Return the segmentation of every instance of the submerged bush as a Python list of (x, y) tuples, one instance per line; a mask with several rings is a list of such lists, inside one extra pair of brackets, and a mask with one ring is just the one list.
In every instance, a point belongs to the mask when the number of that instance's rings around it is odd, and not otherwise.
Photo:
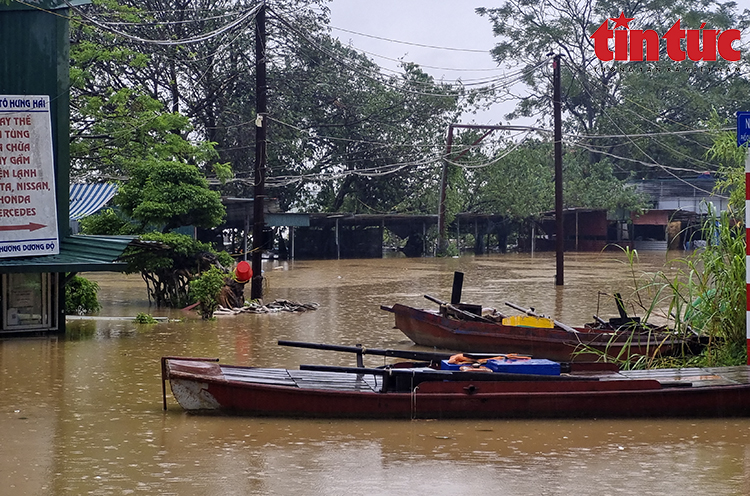
[(134, 319), (135, 322), (139, 324), (155, 324), (159, 322), (151, 315), (146, 313), (141, 312), (139, 313), (138, 313)]
[(224, 285), (224, 281), (227, 275), (216, 267), (212, 267), (205, 271), (197, 278), (190, 282), (190, 288), (191, 294), (200, 304), (200, 313), (203, 319), (212, 319), (214, 312), (218, 309), (219, 303), (219, 298), (221, 290)]
[(99, 288), (98, 283), (91, 281), (80, 276), (73, 276), (65, 286), (65, 313), (69, 315), (83, 315), (93, 313), (100, 310), (101, 306), (98, 300), (97, 295)]

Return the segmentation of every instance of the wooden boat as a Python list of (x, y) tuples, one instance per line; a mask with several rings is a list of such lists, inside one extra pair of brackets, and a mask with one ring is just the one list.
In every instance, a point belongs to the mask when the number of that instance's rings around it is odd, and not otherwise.
[(502, 353), (519, 353), (559, 361), (596, 361), (605, 355), (611, 358), (626, 359), (635, 355), (649, 357), (699, 353), (703, 346), (698, 336), (679, 336), (665, 328), (660, 328), (641, 322), (639, 318), (629, 316), (619, 294), (614, 295), (620, 317), (605, 320), (595, 316), (597, 322), (578, 327), (569, 326), (552, 318), (539, 315), (531, 308), (524, 308), (511, 302), (505, 304), (523, 313), (523, 316), (508, 316), (494, 309), (491, 315), (487, 315), (481, 305), (460, 303), (463, 274), (457, 271), (454, 275), (453, 289), (450, 303), (428, 295), (423, 296), (439, 305), (439, 310), (421, 309), (399, 304), (380, 308), (395, 314), (395, 326), (417, 345), (433, 348), (471, 352)]
[[(167, 409), (165, 381), (169, 381), (174, 396), (183, 408), (191, 412), (238, 414), (256, 416), (348, 418), (428, 418), (643, 417), (729, 417), (750, 415), (750, 368), (746, 366), (719, 368), (662, 369), (646, 371), (595, 370), (599, 364), (562, 364), (560, 375), (542, 375), (534, 373), (515, 373), (436, 370), (436, 361), (403, 363), (381, 368), (352, 367), (300, 366), (300, 370), (228, 366), (204, 359), (177, 357), (162, 357), (164, 408)], [(297, 343), (306, 347), (345, 348)], [(359, 348), (358, 357), (374, 351)]]
[(502, 322), (469, 315), (421, 309), (399, 304), (391, 306), (381, 306), (381, 309), (394, 313), (395, 326), (417, 345), (448, 350), (461, 350), (469, 352), (498, 353), (514, 352), (559, 361), (595, 361), (603, 356), (625, 358), (632, 355), (653, 356), (657, 355), (666, 356), (684, 353), (695, 353), (701, 346), (697, 339), (688, 339), (648, 327), (623, 326), (618, 329), (607, 326), (596, 327), (588, 326), (576, 327), (555, 325), (547, 327), (538, 327), (531, 325), (506, 325)]

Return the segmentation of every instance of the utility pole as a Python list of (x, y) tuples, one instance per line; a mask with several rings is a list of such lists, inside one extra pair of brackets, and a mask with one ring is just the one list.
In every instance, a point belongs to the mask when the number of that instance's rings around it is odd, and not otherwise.
[(267, 105), (266, 60), (266, 6), (264, 0), (255, 18), (256, 26), (255, 47), (256, 63), (255, 61), (256, 77), (256, 137), (254, 183), (254, 215), (252, 253), (252, 266), (253, 276), (251, 282), (251, 299), (260, 299), (263, 295), (262, 261), (264, 220), (264, 205), (266, 166), (267, 153), (266, 148)]
[(437, 249), (438, 255), (444, 255), (446, 251), (447, 240), (446, 237), (446, 200), (447, 180), (449, 160), (452, 152), (453, 132), (453, 124), (449, 124), (448, 131), (446, 153), (443, 163), (440, 187), (440, 193), (438, 215), (438, 244)]
[(560, 64), (561, 55), (558, 54), (553, 57), (553, 103), (554, 125), (554, 153), (555, 175), (555, 208), (556, 230), (556, 285), (560, 286), (564, 285), (564, 228), (563, 205), (563, 185), (562, 162), (562, 143), (561, 120), (561, 87)]

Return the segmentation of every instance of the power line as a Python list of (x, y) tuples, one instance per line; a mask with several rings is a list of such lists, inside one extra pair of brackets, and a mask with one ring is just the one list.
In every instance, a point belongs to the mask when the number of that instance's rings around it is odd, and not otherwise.
[[(458, 89), (448, 93), (439, 93), (435, 92), (431, 93), (421, 91), (417, 91), (397, 86), (385, 80), (385, 76), (378, 71), (368, 69), (357, 62), (346, 60), (346, 56), (340, 55), (322, 46), (297, 27), (290, 21), (277, 13), (275, 10), (271, 9), (274, 14), (274, 18), (278, 19), (282, 23), (293, 32), (306, 41), (309, 45), (355, 73), (375, 81), (383, 85), (405, 93), (423, 96), (438, 97), (448, 97), (455, 98), (460, 96)], [(436, 84), (426, 83), (432, 88), (438, 88)], [(442, 86), (449, 86), (445, 84)], [(380, 70), (380, 67), (376, 65)]]
[(369, 38), (395, 43), (425, 48), (441, 50), (454, 51), (472, 53), (478, 53), (489, 54), (489, 50), (470, 49), (460, 48), (444, 47), (396, 40), (353, 31), (338, 27), (331, 26), (332, 29)]
[[(617, 157), (618, 159), (636, 162), (649, 167), (658, 167), (665, 172), (679, 181), (699, 191), (706, 193), (710, 193), (685, 180), (677, 175), (671, 170), (677, 170), (695, 172), (695, 170), (682, 168), (670, 167), (660, 164), (636, 143), (632, 138), (628, 138), (631, 144), (644, 156), (652, 161), (651, 164), (633, 159), (628, 159), (624, 157)], [(612, 118), (606, 110), (602, 108), (602, 113), (621, 134), (625, 134), (620, 127), (616, 120)], [(593, 96), (585, 85), (581, 85), (589, 96), (593, 100)], [(599, 152), (608, 155), (612, 155), (607, 152)], [(575, 145), (585, 147), (579, 143)]]
[(254, 19), (262, 4), (257, 6), (241, 15), (239, 18), (221, 27), (207, 33), (178, 40), (163, 40), (149, 39), (134, 35), (113, 27), (108, 22), (101, 22), (92, 17), (87, 15), (83, 10), (72, 5), (68, 0), (64, 0), (67, 6), (75, 11), (84, 19), (89, 23), (101, 29), (137, 42), (165, 46), (175, 46), (202, 42), (221, 35), (236, 28), (249, 20)]
[[(671, 131), (648, 133), (605, 135), (592, 135), (570, 134), (563, 133), (563, 136), (568, 137), (574, 137), (584, 139), (603, 139), (626, 138), (646, 137), (665, 136), (675, 136), (693, 134), (705, 134), (715, 132), (711, 129), (689, 129), (691, 130), (679, 131)], [(720, 128), (719, 131), (730, 131), (736, 129), (732, 127), (726, 127), (724, 128)]]

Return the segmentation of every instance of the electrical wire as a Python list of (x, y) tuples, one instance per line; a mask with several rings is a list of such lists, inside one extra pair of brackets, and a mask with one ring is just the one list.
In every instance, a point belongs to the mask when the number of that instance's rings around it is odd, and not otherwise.
[(234, 29), (251, 19), (254, 19), (263, 4), (260, 4), (252, 9), (241, 14), (239, 18), (221, 27), (207, 33), (178, 40), (162, 40), (148, 39), (130, 34), (110, 26), (108, 23), (99, 21), (88, 15), (82, 10), (71, 4), (68, 0), (64, 0), (65, 4), (70, 8), (77, 12), (81, 17), (89, 23), (96, 26), (101, 29), (137, 42), (165, 46), (174, 46), (198, 43), (208, 40), (221, 35)]
[(306, 130), (294, 125), (287, 123), (276, 118), (271, 115), (267, 115), (266, 118), (281, 125), (295, 130), (310, 137), (311, 139), (322, 140), (337, 141), (361, 144), (378, 145), (385, 147), (402, 147), (406, 146), (418, 148), (432, 148), (442, 146), (439, 144), (428, 144), (424, 145), (410, 144), (401, 145), (388, 142), (364, 140), (331, 136), (321, 135), (315, 135), (311, 129)]
[[(378, 70), (363, 66), (355, 61), (347, 59), (346, 55), (337, 54), (333, 50), (323, 47), (282, 15), (274, 10), (274, 17), (308, 43), (309, 45), (355, 73), (374, 80), (379, 83), (393, 88), (405, 93), (409, 93), (423, 96), (440, 97), (457, 97), (456, 93), (428, 93), (395, 86), (384, 79), (384, 75), (380, 71), (385, 70), (377, 65)], [(507, 87), (522, 81), (527, 73), (546, 63), (545, 59), (535, 66), (523, 69), (512, 75), (512, 79), (505, 81), (500, 77), (483, 80), (476, 84), (485, 85), (503, 82)], [(497, 87), (485, 87), (475, 91), (475, 93), (490, 92), (497, 91)], [(410, 81), (412, 84), (419, 83), (434, 89), (436, 83), (422, 83)], [(453, 85), (469, 86), (460, 81), (456, 81)], [(451, 84), (442, 82), (443, 87)]]
[(518, 149), (527, 139), (529, 132), (526, 132), (524, 139), (517, 141), (507, 150), (502, 154), (491, 159), (487, 162), (480, 164), (472, 165), (474, 164), (466, 164), (460, 163), (444, 158), (446, 163), (468, 170), (480, 169), (492, 166)]
[(333, 26), (329, 26), (334, 30), (340, 31), (365, 37), (389, 42), (424, 48), (471, 53), (479, 53), (488, 54), (489, 50), (470, 49), (446, 47), (437, 46), (397, 40), (376, 36)]
[[(659, 136), (676, 136), (692, 134), (703, 134), (715, 132), (713, 129), (691, 129), (690, 130), (680, 131), (671, 131), (648, 133), (605, 135), (593, 135), (571, 134), (563, 133), (564, 137), (587, 139), (603, 139), (626, 138), (648, 137)], [(730, 131), (736, 129), (731, 127), (718, 128), (719, 131)]]
[[(624, 160), (634, 162), (650, 167), (657, 167), (676, 179), (700, 192), (711, 194), (712, 193), (702, 189), (680, 177), (680, 176), (671, 171), (676, 170), (684, 171), (699, 172), (692, 169), (679, 168), (675, 167), (669, 167), (659, 163), (637, 144), (634, 140), (629, 138), (630, 143), (644, 156), (652, 161), (650, 164), (646, 162), (640, 161), (633, 159), (628, 159), (624, 157), (615, 157)], [(602, 108), (602, 113), (622, 135), (623, 133), (617, 121), (611, 117), (607, 111)], [(585, 85), (581, 85), (589, 96), (593, 100), (593, 96)], [(606, 152), (600, 152), (606, 155), (612, 155)], [(576, 146), (583, 146), (577, 142)]]
[[(151, 40), (129, 34), (113, 27), (128, 25), (145, 25), (142, 23), (100, 22), (76, 9), (66, 0), (66, 4), (77, 11), (83, 19), (100, 28), (138, 42), (167, 46), (197, 43), (219, 36), (236, 28), (255, 16), (260, 9), (260, 5), (242, 14), (235, 20), (221, 27), (207, 33), (178, 40)], [(637, 137), (676, 136), (709, 132), (709, 130), (687, 130), (652, 133), (605, 135), (563, 135), (567, 138), (586, 139), (625, 138), (645, 156), (652, 160), (652, 163), (620, 156), (602, 150), (595, 146), (574, 142), (570, 144), (589, 151), (640, 164), (649, 167), (658, 167), (673, 175), (669, 170), (699, 172), (692, 169), (669, 167), (657, 163), (632, 139)], [(352, 174), (368, 177), (376, 177), (395, 173), (408, 167), (416, 167), (446, 159), (442, 156), (436, 155), (425, 160), (406, 162), (366, 169), (347, 170), (335, 172), (309, 174), (298, 176), (280, 176), (268, 179), (289, 184), (307, 179), (317, 181), (341, 178)], [(354, 61), (347, 61), (345, 55), (339, 55), (321, 46), (277, 12), (274, 12), (277, 19), (313, 47), (354, 72), (400, 91), (425, 96), (457, 97), (456, 93), (434, 93), (418, 92), (393, 85), (384, 81), (381, 72), (359, 65)], [(496, 84), (515, 84), (521, 81), (527, 72), (546, 64), (548, 60), (543, 60), (536, 65), (502, 77), (477, 80), (477, 85)], [(324, 136), (314, 136), (310, 134), (310, 138), (346, 141), (354, 143), (373, 144), (385, 147), (395, 147), (412, 146), (432, 148), (437, 144), (419, 145), (396, 145), (389, 143)], [(461, 164), (446, 160), (450, 164), (469, 169), (477, 169), (492, 165), (517, 149), (527, 138), (514, 143), (508, 151), (484, 164), (475, 165)], [(454, 49), (446, 47), (438, 47), (382, 38), (334, 27), (334, 29), (393, 42), (438, 49), (487, 53), (482, 50)], [(310, 132), (268, 116), (271, 120), (304, 133)], [(615, 120), (604, 111), (604, 115), (621, 131)], [(228, 15), (205, 18), (200, 20), (215, 19), (230, 16)], [(549, 133), (551, 131), (536, 129), (537, 131)], [(439, 68), (445, 70), (462, 70), (460, 69)], [(159, 22), (158, 24), (171, 24), (171, 22)]]

